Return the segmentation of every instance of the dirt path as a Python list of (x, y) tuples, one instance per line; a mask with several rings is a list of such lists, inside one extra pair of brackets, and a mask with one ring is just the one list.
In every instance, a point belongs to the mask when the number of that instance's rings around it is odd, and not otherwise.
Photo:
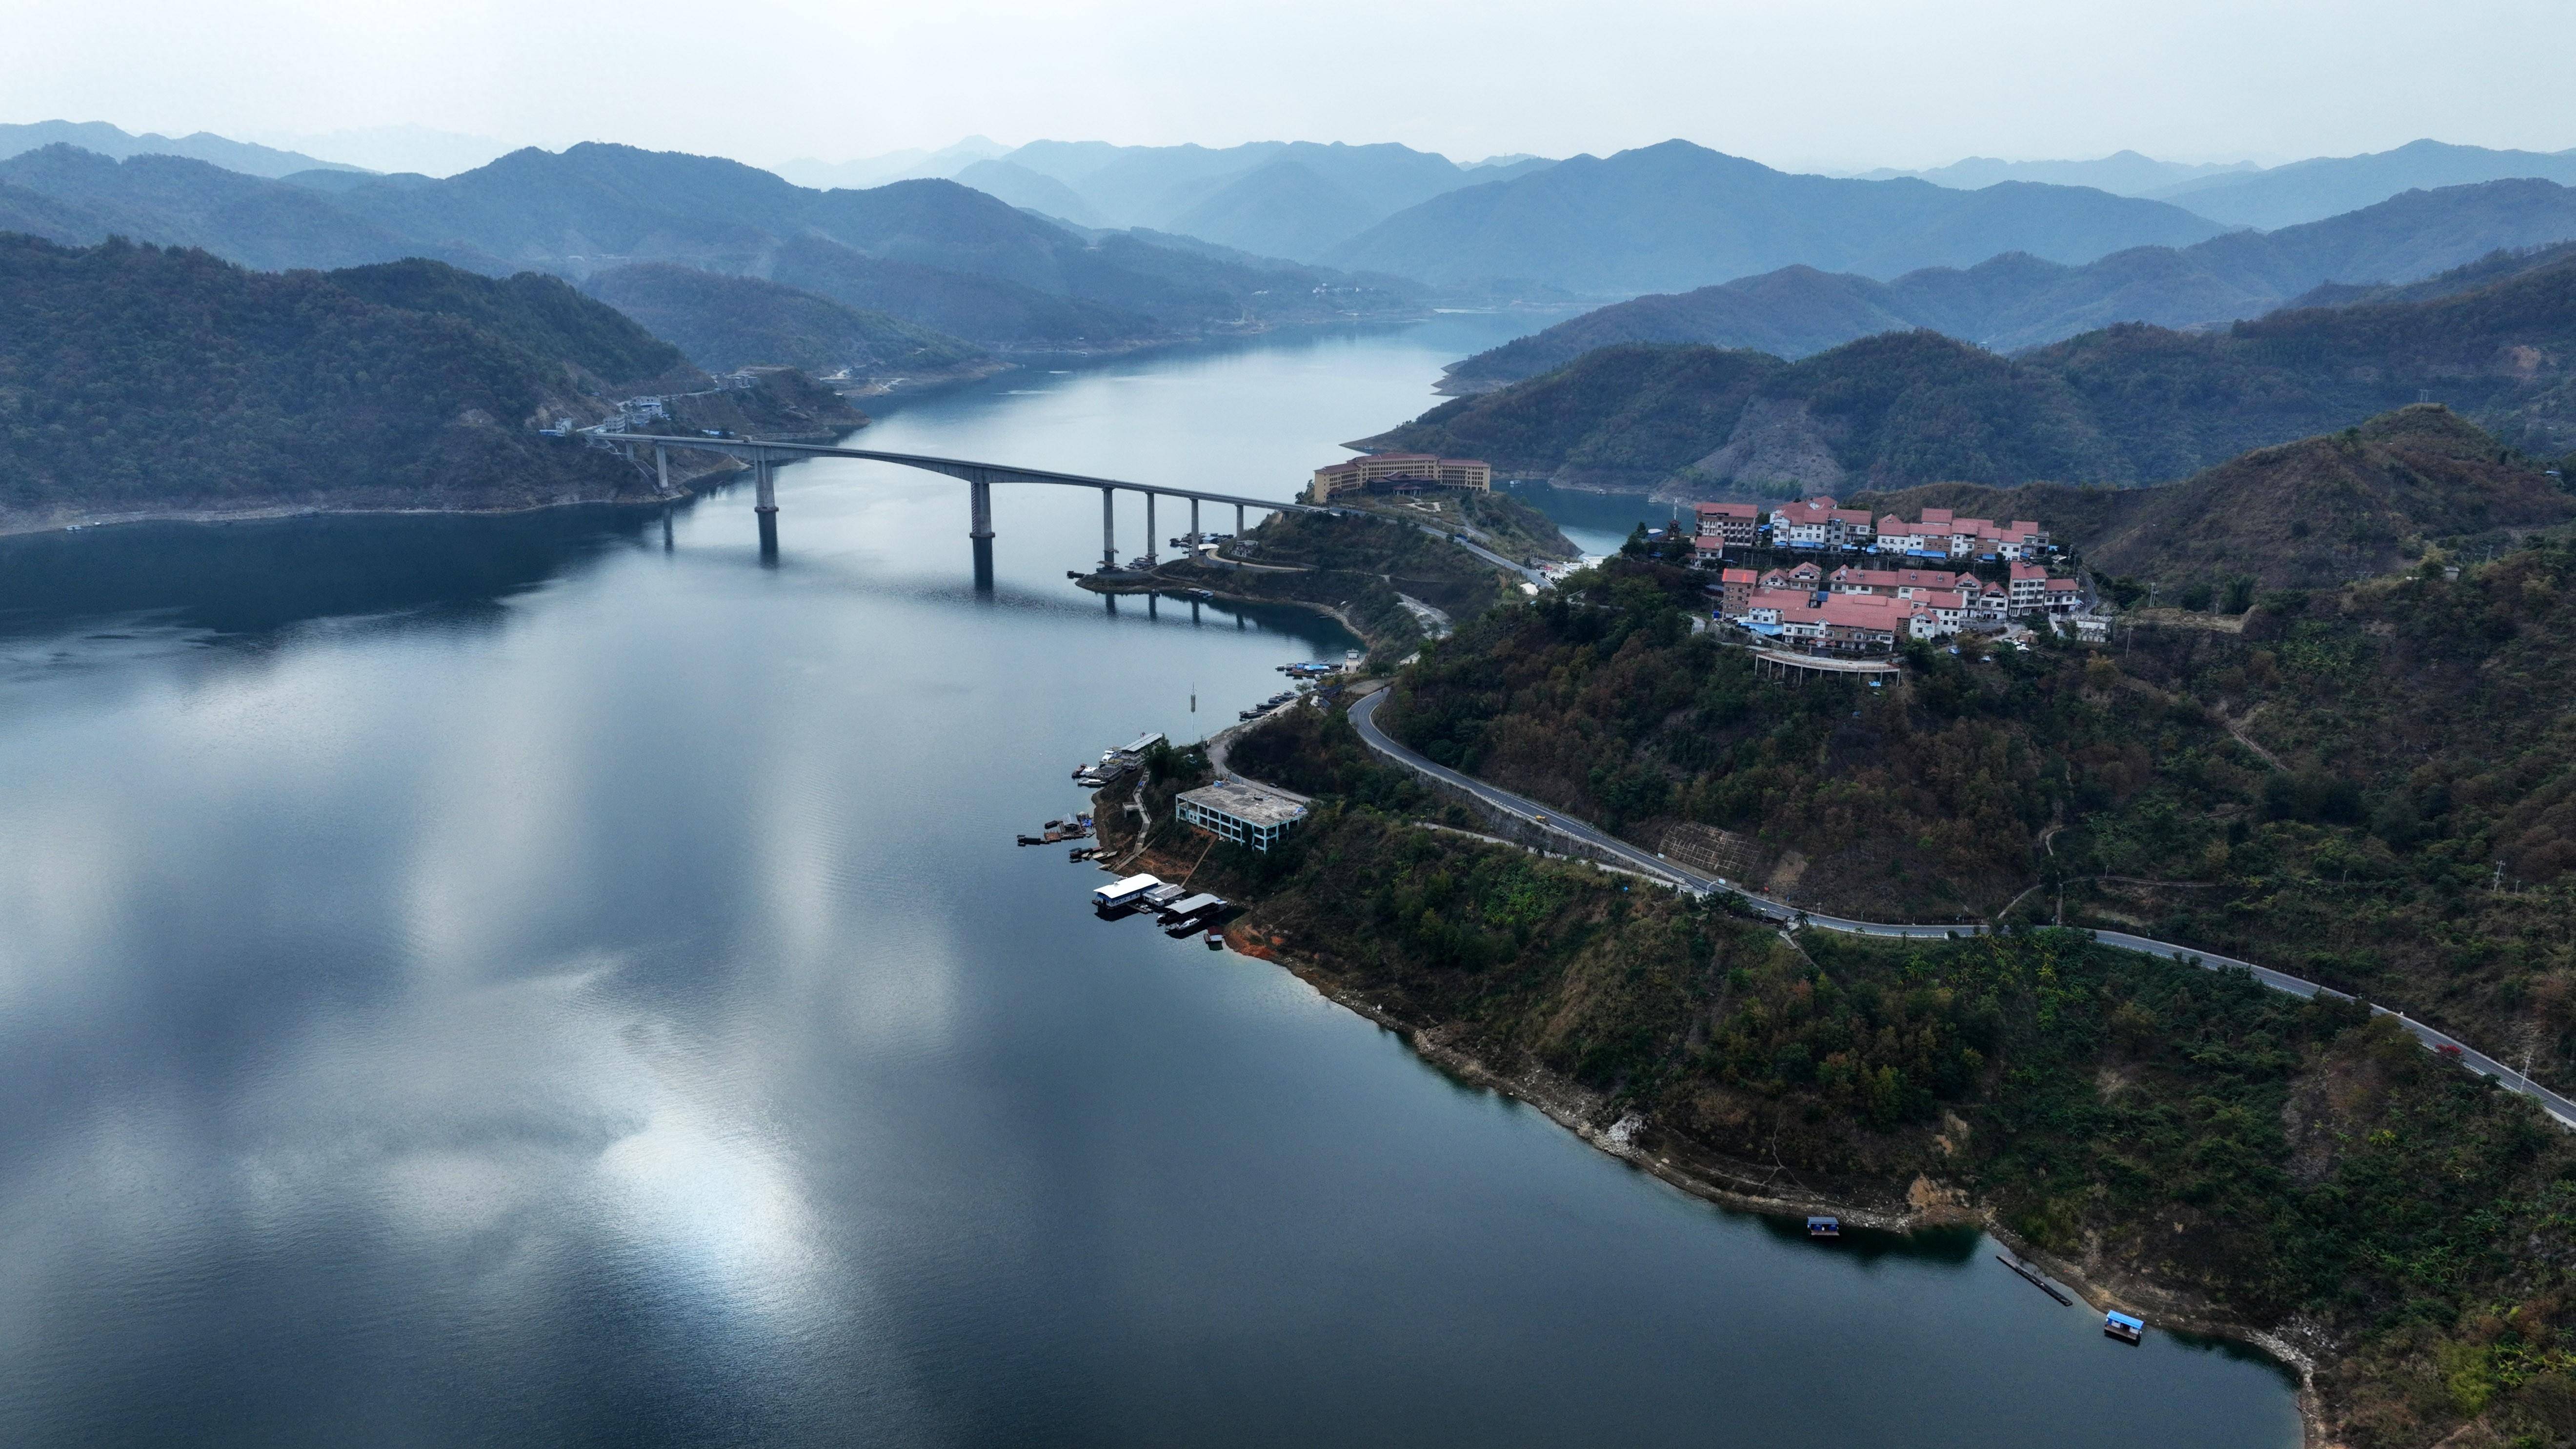
[(2278, 771), (2286, 768), (2277, 756), (2245, 734), (2245, 728), (2263, 708), (2259, 705), (2248, 711), (2242, 720), (2231, 719), (2223, 712), (2218, 712), (2218, 717), (2235, 739), (2272, 769)]

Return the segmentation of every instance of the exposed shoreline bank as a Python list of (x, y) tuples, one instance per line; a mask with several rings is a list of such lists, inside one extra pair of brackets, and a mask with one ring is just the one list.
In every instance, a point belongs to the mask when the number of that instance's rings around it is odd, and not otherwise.
[(1712, 1181), (1714, 1163), (1692, 1164), (1641, 1145), (1652, 1126), (1630, 1116), (1607, 1122), (1600, 1096), (1535, 1066), (1517, 1075), (1500, 1071), (1456, 1042), (1443, 1026), (1409, 1023), (1340, 984), (1318, 964), (1229, 929), (1229, 948), (1286, 969), (1327, 999), (1399, 1037), (1414, 1054), (1456, 1080), (1511, 1098), (1533, 1108), (1591, 1146), (1690, 1195), (1731, 1210), (1776, 1217), (1829, 1213), (1862, 1227), (1902, 1234), (1940, 1227), (1974, 1227), (2071, 1291), (2082, 1306), (2097, 1314), (2114, 1308), (2150, 1316), (2150, 1326), (2238, 1343), (2263, 1353), (2294, 1380), (2305, 1449), (2332, 1449), (2316, 1391), (2316, 1356), (2282, 1332), (2231, 1321), (2191, 1296), (2082, 1266), (2030, 1246), (1998, 1222), (1990, 1208), (1968, 1206), (1962, 1193), (1921, 1176), (1905, 1188), (1906, 1211), (1830, 1194), (1779, 1196)]
[[(2320, 1327), (2295, 1318), (2270, 1329), (2231, 1319), (2198, 1295), (2156, 1284), (2099, 1262), (2076, 1261), (2034, 1247), (2002, 1224), (1990, 1207), (1970, 1203), (1965, 1191), (1929, 1177), (1792, 1192), (1772, 1190), (1773, 1175), (1738, 1172), (1729, 1160), (1646, 1118), (1611, 1111), (1604, 1096), (1536, 1065), (1506, 1072), (1476, 1053), (1455, 1023), (1407, 1020), (1358, 991), (1316, 958), (1303, 955), (1256, 925), (1261, 901), (1225, 929), (1228, 948), (1285, 969), (1327, 999), (1397, 1036), (1415, 1055), (1462, 1084), (1495, 1092), (1531, 1107), (1591, 1146), (1687, 1194), (1731, 1211), (1790, 1218), (1829, 1213), (1861, 1227), (1901, 1234), (1946, 1227), (1973, 1227), (2049, 1276), (2096, 1314), (2116, 1308), (2148, 1318), (2151, 1327), (2239, 1344), (2264, 1354), (2292, 1382), (2305, 1449), (2333, 1449), (2316, 1384), (2320, 1354), (2331, 1349)], [(1148, 847), (1123, 867), (1172, 875), (1192, 864)], [(1099, 814), (1117, 832), (1114, 811)]]
[[(501, 517), (567, 508), (655, 509), (691, 501), (749, 471), (728, 461), (686, 472), (675, 461), (672, 493), (569, 498), (468, 507), (408, 507), (336, 506), (326, 503), (251, 503), (236, 507), (171, 507), (112, 513), (58, 513), (42, 519), (0, 517), (0, 538), (149, 523), (226, 524), (321, 516)], [(690, 450), (675, 445), (673, 453)], [(825, 435), (826, 442), (843, 435)]]

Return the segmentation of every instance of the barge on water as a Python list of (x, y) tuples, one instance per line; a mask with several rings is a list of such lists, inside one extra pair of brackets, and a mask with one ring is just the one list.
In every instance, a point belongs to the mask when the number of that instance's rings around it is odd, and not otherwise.
[(2103, 1332), (2107, 1336), (2131, 1344), (2141, 1344), (2144, 1325), (2142, 1319), (2117, 1311), (2106, 1312)]
[(1807, 1235), (1812, 1239), (1835, 1239), (1842, 1235), (1838, 1217), (1832, 1216), (1809, 1216), (1806, 1220)]

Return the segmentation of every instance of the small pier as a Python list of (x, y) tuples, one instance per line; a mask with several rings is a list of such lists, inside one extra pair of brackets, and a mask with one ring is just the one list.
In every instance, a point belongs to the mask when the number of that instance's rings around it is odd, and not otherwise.
[(1996, 1254), (1996, 1261), (2000, 1262), (2055, 1300), (2062, 1306), (2072, 1306), (2072, 1301), (2047, 1280), (2025, 1265), (2001, 1254)]

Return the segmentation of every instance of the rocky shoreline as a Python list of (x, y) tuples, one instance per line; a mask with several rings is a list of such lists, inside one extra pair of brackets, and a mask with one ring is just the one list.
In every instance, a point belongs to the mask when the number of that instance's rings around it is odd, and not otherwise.
[[(2270, 1329), (2234, 1320), (2197, 1295), (2159, 1286), (2099, 1261), (2076, 1261), (2033, 1247), (2001, 1223), (1990, 1209), (1970, 1202), (1965, 1191), (1924, 1174), (1875, 1194), (1855, 1183), (1843, 1191), (1771, 1191), (1772, 1178), (1736, 1173), (1724, 1158), (1633, 1114), (1614, 1114), (1602, 1095), (1535, 1065), (1507, 1072), (1480, 1056), (1455, 1025), (1407, 1020), (1341, 982), (1319, 959), (1297, 953), (1258, 925), (1259, 901), (1224, 931), (1230, 950), (1282, 967), (1336, 1004), (1398, 1036), (1415, 1054), (1458, 1081), (1521, 1101), (1594, 1147), (1691, 1195), (1728, 1209), (1780, 1218), (1830, 1213), (1859, 1226), (1900, 1234), (1941, 1227), (1973, 1227), (2050, 1276), (2096, 1313), (2118, 1308), (2147, 1318), (2153, 1327), (2238, 1343), (2266, 1354), (2294, 1378), (2305, 1449), (2333, 1449), (2316, 1384), (2319, 1358), (2333, 1349), (2321, 1327), (2297, 1319)], [(1148, 849), (1126, 865), (1128, 870), (1181, 871), (1190, 864)]]
[[(685, 463), (681, 455), (694, 451), (674, 446), (671, 473), (673, 492), (583, 494), (548, 499), (500, 501), (478, 506), (406, 507), (352, 503), (266, 501), (230, 506), (177, 506), (116, 512), (56, 511), (43, 515), (0, 515), (0, 537), (161, 522), (213, 524), (266, 521), (315, 516), (502, 516), (573, 507), (658, 508), (690, 500), (748, 470), (728, 456), (697, 451), (692, 455), (715, 460), (700, 464)], [(781, 441), (835, 441), (841, 433), (781, 439)]]
[(1942, 1227), (1974, 1227), (2049, 1275), (2095, 1312), (2119, 1309), (2150, 1317), (2151, 1326), (2236, 1342), (2259, 1350), (2295, 1374), (2306, 1449), (2331, 1449), (2316, 1388), (2316, 1355), (2296, 1339), (2317, 1336), (2295, 1321), (2278, 1331), (2229, 1320), (2203, 1300), (2035, 1249), (2001, 1225), (1990, 1209), (1968, 1205), (1964, 1192), (1920, 1175), (1905, 1187), (1901, 1212), (1886, 1204), (1822, 1194), (1776, 1195), (1712, 1180), (1721, 1170), (1714, 1162), (1690, 1163), (1648, 1145), (1665, 1136), (1634, 1115), (1611, 1118), (1600, 1095), (1539, 1068), (1504, 1073), (1461, 1045), (1453, 1028), (1407, 1022), (1335, 981), (1321, 966), (1260, 939), (1239, 920), (1227, 933), (1229, 948), (1283, 967), (1333, 1002), (1395, 1034), (1417, 1055), (1464, 1083), (1496, 1092), (1532, 1107), (1587, 1143), (1696, 1197), (1738, 1211), (1785, 1217), (1827, 1213), (1864, 1227), (1899, 1233)]

